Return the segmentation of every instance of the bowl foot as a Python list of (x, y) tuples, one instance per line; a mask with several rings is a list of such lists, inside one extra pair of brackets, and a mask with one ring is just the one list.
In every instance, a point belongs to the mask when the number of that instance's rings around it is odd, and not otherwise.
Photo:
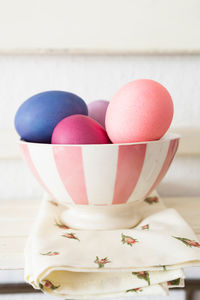
[(75, 229), (94, 230), (109, 230), (125, 228), (129, 228), (133, 227), (137, 225), (141, 219), (138, 206), (140, 201), (125, 204), (114, 205), (106, 206), (79, 205), (70, 205), (66, 206), (66, 208), (61, 214), (60, 218), (63, 223), (68, 226)]

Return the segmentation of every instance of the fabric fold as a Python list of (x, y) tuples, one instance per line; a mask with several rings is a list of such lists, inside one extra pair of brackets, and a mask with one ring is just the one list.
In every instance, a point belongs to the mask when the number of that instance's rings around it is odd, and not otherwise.
[(184, 267), (200, 265), (200, 244), (192, 229), (178, 213), (175, 209), (171, 208), (166, 209), (159, 197), (153, 195), (142, 202), (139, 209), (143, 220), (134, 228), (129, 229), (107, 230), (102, 231), (80, 230), (69, 228), (60, 222), (60, 213), (64, 210), (63, 206), (53, 201), (44, 200), (41, 204), (40, 210), (32, 232), (29, 236), (25, 250), (25, 280), (35, 288), (40, 289), (44, 292), (71, 299), (84, 299), (96, 297), (103, 298), (127, 295), (166, 295), (170, 287), (184, 287)]

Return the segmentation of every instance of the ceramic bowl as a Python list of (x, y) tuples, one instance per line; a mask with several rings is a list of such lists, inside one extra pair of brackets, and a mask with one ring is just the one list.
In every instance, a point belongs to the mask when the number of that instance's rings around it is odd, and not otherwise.
[[(24, 157), (28, 165), (35, 177), (48, 193), (52, 199), (70, 208), (77, 208), (72, 217), (79, 215), (87, 221), (89, 217), (87, 216), (88, 212), (94, 216), (96, 214), (105, 216), (108, 211), (113, 212), (116, 218), (115, 211), (121, 211), (125, 210), (125, 215), (133, 204), (145, 198), (154, 190), (165, 175), (176, 153), (179, 141), (179, 136), (175, 134), (167, 134), (161, 140), (137, 143), (119, 144), (79, 145), (63, 145), (35, 143), (20, 141), (20, 146)], [(66, 215), (63, 220), (66, 224)]]

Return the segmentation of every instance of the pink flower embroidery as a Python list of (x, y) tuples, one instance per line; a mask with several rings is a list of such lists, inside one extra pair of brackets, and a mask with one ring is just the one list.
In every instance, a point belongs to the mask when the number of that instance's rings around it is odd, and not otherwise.
[(49, 288), (53, 287), (52, 286), (52, 283), (50, 281), (46, 281), (44, 284), (44, 287)]
[(155, 197), (148, 197), (144, 199), (145, 202), (151, 205), (152, 204), (160, 202), (159, 201), (158, 197), (154, 196)]
[(69, 229), (69, 227), (64, 224), (60, 222), (57, 222), (55, 219), (55, 225), (61, 229)]
[(78, 237), (73, 233), (66, 233), (61, 236), (71, 239), (74, 239), (80, 241)]
[(123, 244), (126, 244), (131, 246), (132, 248), (132, 245), (138, 242), (137, 240), (130, 236), (127, 236), (123, 234), (121, 234), (122, 240), (121, 240)]
[(107, 257), (101, 259), (100, 260), (98, 256), (96, 256), (96, 258), (94, 262), (95, 263), (97, 263), (99, 268), (103, 268), (105, 264), (112, 262), (110, 261), (109, 260)]
[(59, 252), (53, 251), (55, 252), (50, 251), (46, 253), (39, 253), (42, 255), (51, 256), (55, 256), (61, 254)]
[(148, 230), (149, 228), (149, 224), (147, 224), (140, 227), (142, 228), (140, 229), (144, 230)]
[(173, 238), (180, 240), (182, 242), (187, 246), (192, 247), (196, 247), (200, 248), (200, 243), (196, 241), (188, 239), (189, 238), (184, 238), (173, 236)]
[(51, 281), (47, 280), (42, 284), (40, 282), (39, 286), (42, 291), (44, 288), (45, 288), (53, 290), (59, 288), (60, 286), (61, 285), (55, 286)]
[(186, 240), (187, 243), (191, 246), (196, 247), (200, 247), (200, 243), (199, 243), (195, 241)]

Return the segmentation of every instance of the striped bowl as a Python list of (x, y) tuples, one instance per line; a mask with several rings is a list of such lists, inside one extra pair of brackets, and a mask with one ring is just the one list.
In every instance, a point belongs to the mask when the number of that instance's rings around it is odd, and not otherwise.
[(120, 144), (82, 145), (61, 145), (32, 143), (20, 141), (20, 147), (27, 163), (35, 177), (51, 196), (54, 199), (64, 204), (99, 205), (122, 204), (128, 203), (139, 200), (149, 195), (153, 189), (155, 189), (166, 173), (176, 153), (179, 141), (179, 136), (175, 134), (168, 134), (160, 140), (140, 143)]
[(150, 194), (153, 189), (155, 189), (166, 173), (176, 153), (179, 141), (179, 136), (175, 134), (168, 134), (160, 140), (140, 143), (120, 144), (80, 145), (62, 145), (33, 143), (20, 141), (20, 145), (22, 152), (29, 167), (36, 178), (39, 182), (53, 198), (63, 204), (96, 205), (124, 204), (140, 200)]

